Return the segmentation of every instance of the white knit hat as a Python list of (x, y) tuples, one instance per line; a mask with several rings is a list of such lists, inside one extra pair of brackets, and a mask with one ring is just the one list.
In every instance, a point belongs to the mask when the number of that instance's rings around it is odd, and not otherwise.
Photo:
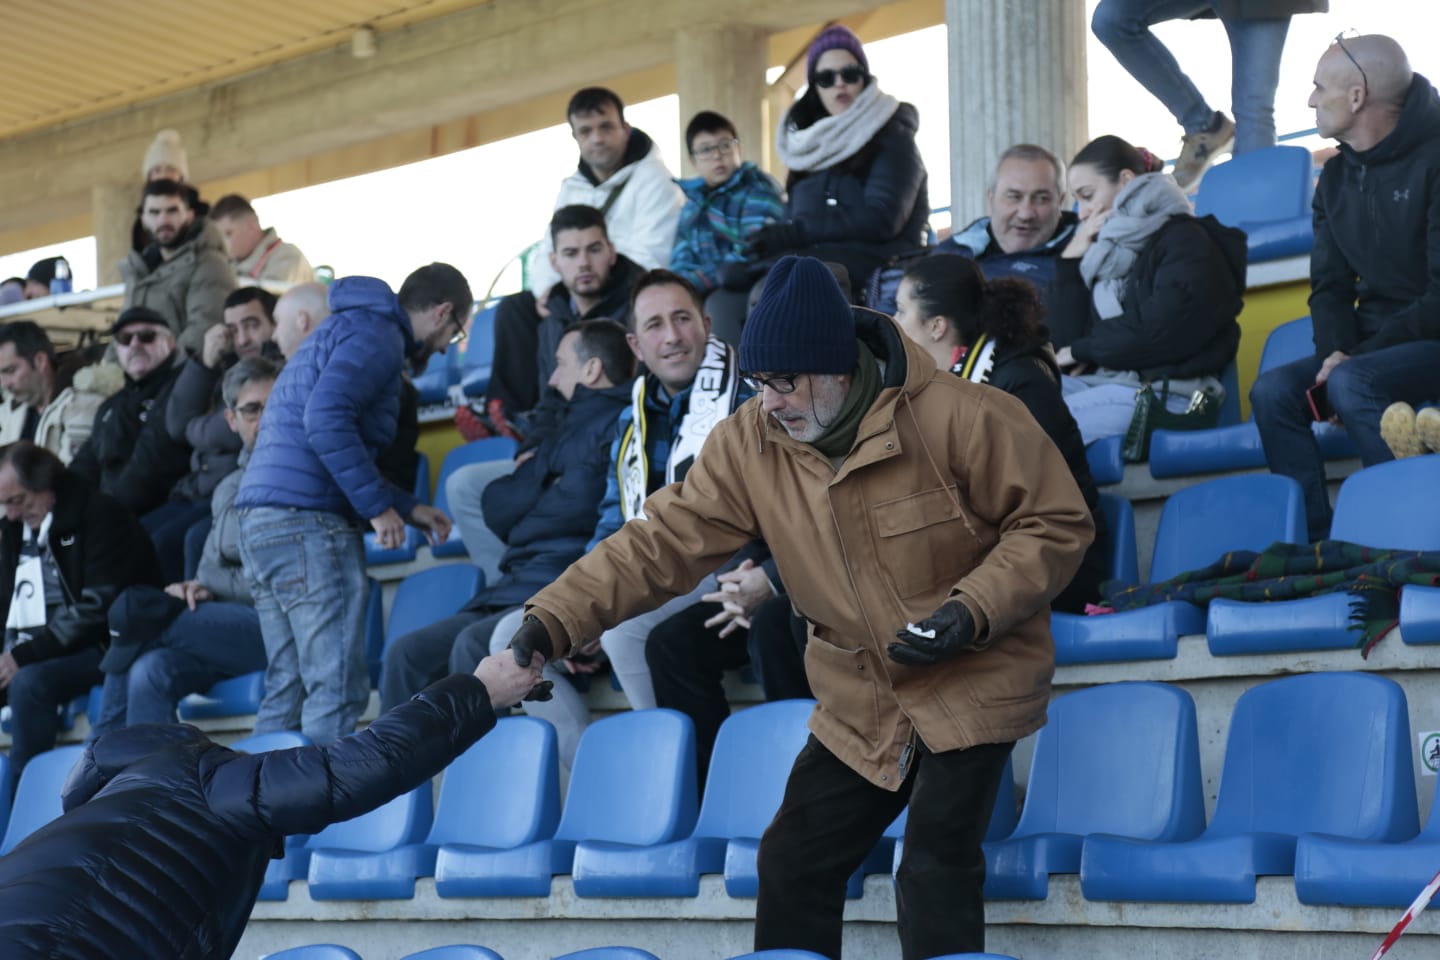
[(144, 155), (141, 174), (142, 179), (148, 180), (150, 171), (158, 166), (167, 165), (177, 168), (181, 173), (181, 178), (188, 181), (189, 177), (188, 159), (178, 131), (171, 129), (160, 130)]

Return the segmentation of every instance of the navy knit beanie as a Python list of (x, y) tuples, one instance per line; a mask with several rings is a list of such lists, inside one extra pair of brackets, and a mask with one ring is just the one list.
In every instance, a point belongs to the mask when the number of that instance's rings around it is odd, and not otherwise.
[(862, 43), (854, 32), (842, 24), (834, 24), (820, 33), (812, 43), (807, 52), (807, 80), (813, 79), (817, 61), (827, 50), (840, 49), (850, 52), (865, 71), (869, 71), (868, 59), (864, 51)]
[(743, 326), (740, 347), (740, 366), (745, 373), (787, 374), (792, 373), (849, 374), (854, 370), (858, 359), (853, 310), (840, 289), (833, 273), (823, 262), (813, 257), (785, 256), (769, 271), (760, 298)]

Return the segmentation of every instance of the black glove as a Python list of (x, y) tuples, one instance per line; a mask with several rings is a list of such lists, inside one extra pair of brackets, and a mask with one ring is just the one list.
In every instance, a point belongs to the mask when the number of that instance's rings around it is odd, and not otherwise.
[(964, 604), (958, 601), (947, 601), (932, 616), (915, 625), (918, 630), (935, 632), (934, 638), (919, 636), (907, 629), (898, 630), (896, 636), (902, 642), (890, 644), (887, 649), (890, 658), (898, 663), (913, 666), (933, 665), (952, 658), (961, 653), (975, 650), (976, 628), (972, 615)]
[(756, 258), (763, 259), (773, 257), (805, 246), (801, 228), (797, 223), (781, 221), (767, 224), (749, 236), (748, 243), (750, 254)]
[[(553, 658), (553, 645), (547, 630), (542, 622), (534, 614), (525, 616), (510, 643), (510, 648), (517, 664), (523, 667), (530, 666), (535, 653), (540, 653), (548, 664)], [(523, 699), (527, 701), (546, 701), (551, 699), (553, 683), (547, 680), (541, 680)]]

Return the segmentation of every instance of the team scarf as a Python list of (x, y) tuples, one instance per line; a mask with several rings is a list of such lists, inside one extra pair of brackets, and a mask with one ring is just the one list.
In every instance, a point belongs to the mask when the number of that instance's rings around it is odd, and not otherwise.
[[(691, 387), (686, 410), (675, 432), (666, 466), (666, 484), (682, 479), (696, 458), (706, 438), (717, 423), (732, 412), (740, 381), (737, 353), (717, 337), (712, 336), (707, 339), (705, 354)], [(645, 405), (648, 376), (637, 377), (632, 393), (632, 419), (621, 439), (617, 467), (622, 515), (625, 520), (645, 518), (643, 504), (648, 494), (649, 464), (647, 450), (648, 428)]]
[(964, 379), (977, 383), (988, 383), (995, 363), (996, 342), (987, 335), (981, 334), (975, 342), (967, 347), (956, 347), (952, 360), (951, 372)]

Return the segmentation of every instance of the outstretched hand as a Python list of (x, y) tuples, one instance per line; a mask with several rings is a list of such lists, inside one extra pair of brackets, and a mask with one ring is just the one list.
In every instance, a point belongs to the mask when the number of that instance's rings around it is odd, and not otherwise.
[(540, 673), (544, 663), (543, 657), (534, 658), (529, 666), (520, 666), (513, 657), (502, 652), (486, 657), (477, 666), (473, 674), (484, 683), (494, 709), (511, 707), (528, 697), (540, 682)]
[(976, 626), (968, 608), (960, 601), (947, 601), (929, 618), (900, 630), (895, 634), (900, 642), (890, 644), (886, 650), (894, 662), (912, 666), (930, 666), (950, 659), (961, 653), (976, 650)]
[[(553, 658), (553, 645), (546, 627), (535, 615), (525, 615), (510, 644), (510, 652), (515, 663), (522, 668), (531, 667), (537, 660), (541, 665)], [(536, 680), (523, 699), (531, 701), (549, 701), (552, 697), (553, 682), (539, 679), (540, 675), (537, 667)]]

